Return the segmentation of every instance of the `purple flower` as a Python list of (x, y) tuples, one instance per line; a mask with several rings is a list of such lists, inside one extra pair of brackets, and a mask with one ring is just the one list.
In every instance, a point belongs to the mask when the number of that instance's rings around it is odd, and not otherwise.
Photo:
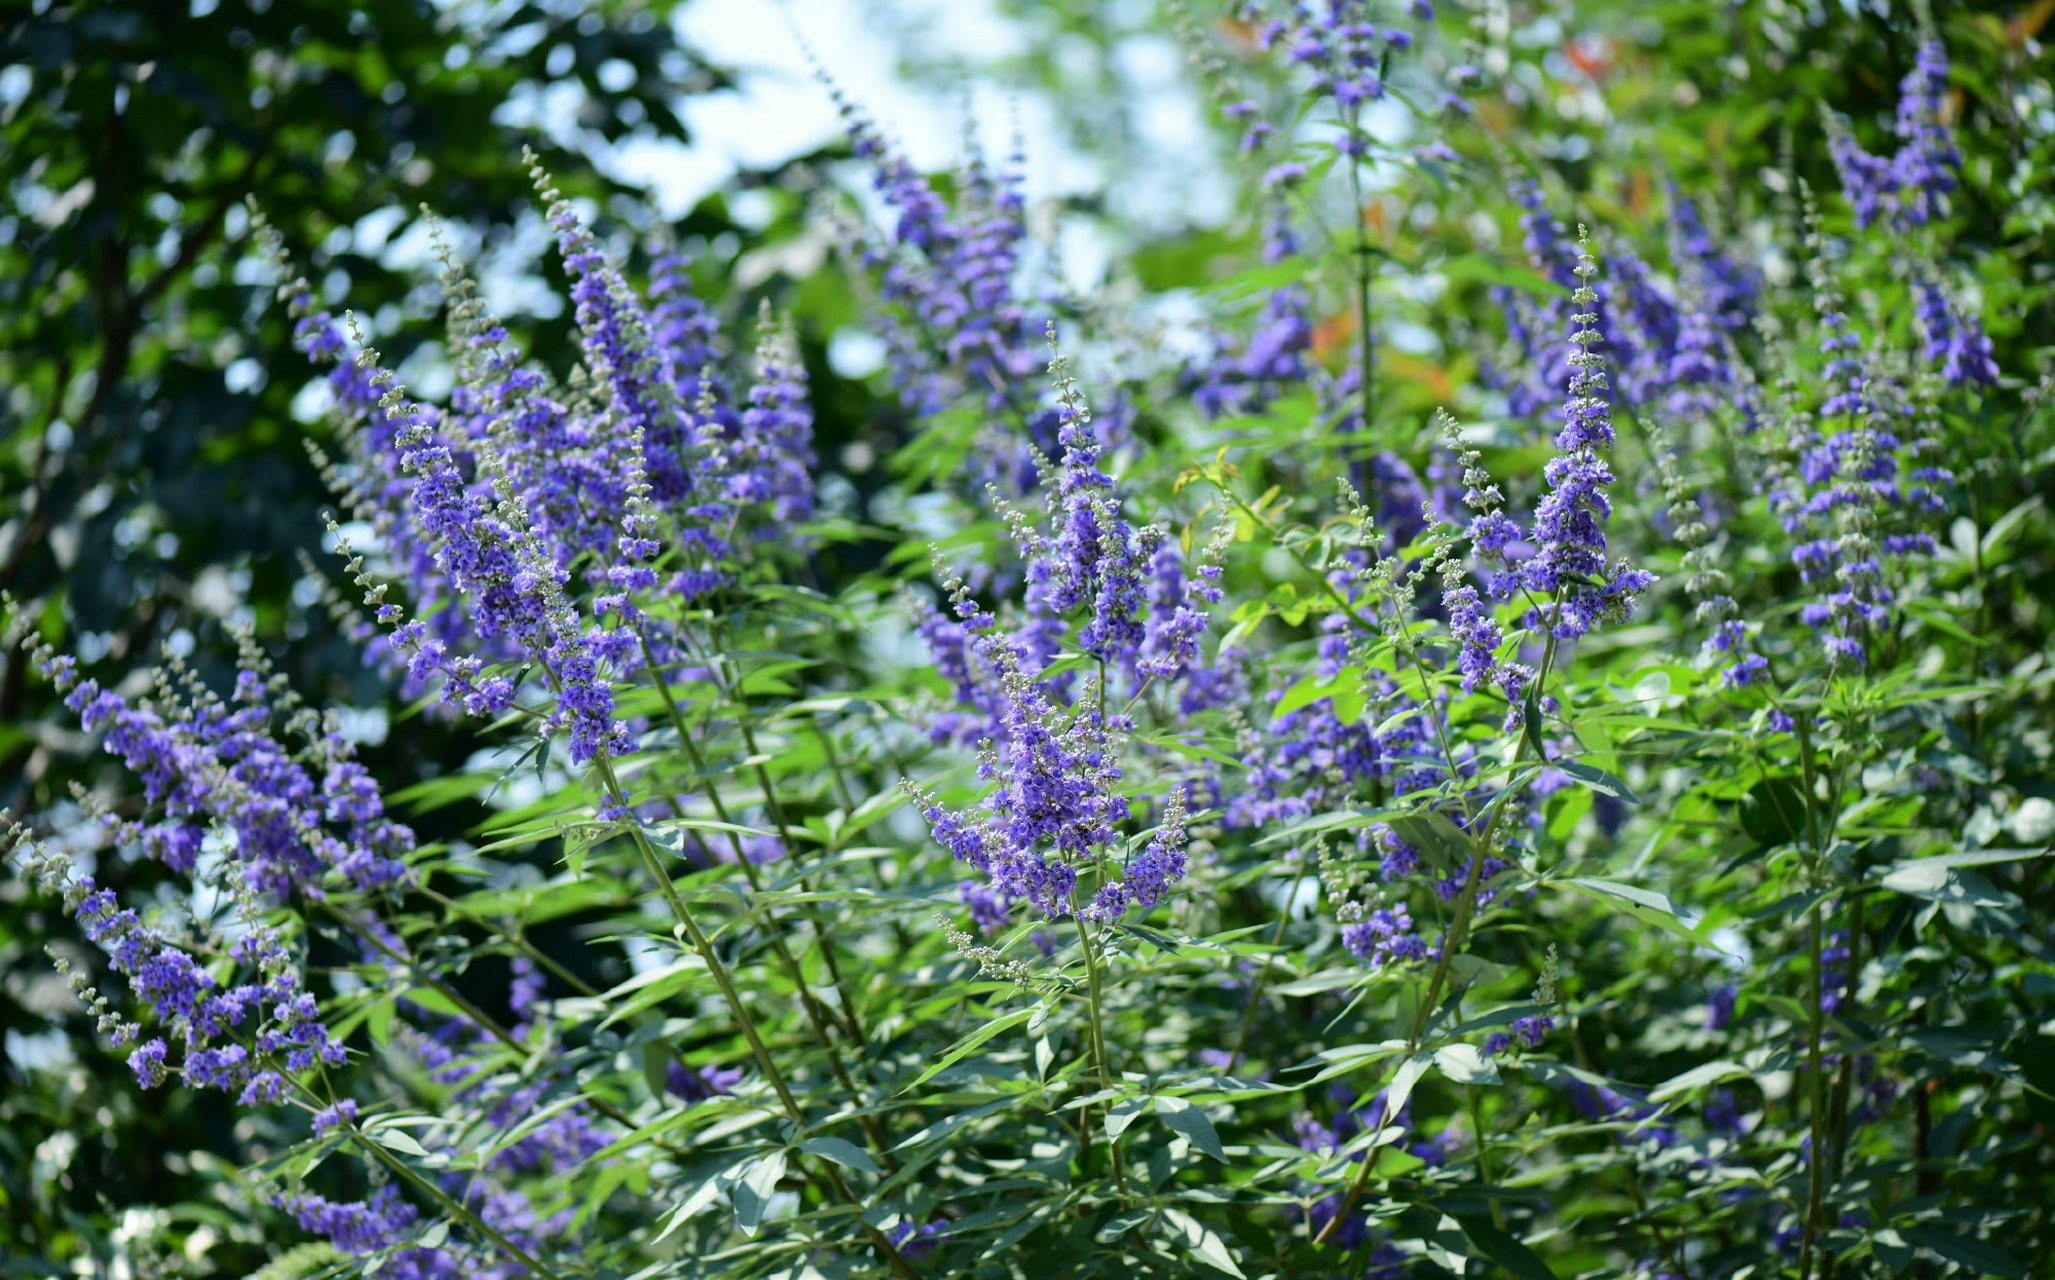
[(1152, 910), (1162, 899), (1172, 884), (1183, 879), (1186, 873), (1187, 812), (1185, 790), (1179, 787), (1171, 791), (1158, 828), (1144, 852), (1130, 861), (1121, 880), (1104, 885), (1085, 914), (1101, 923), (1119, 920), (1129, 909)]
[(1753, 315), (1761, 287), (1757, 274), (1722, 249), (1709, 231), (1695, 202), (1673, 184), (1670, 189), (1672, 259), (1702, 300), (1701, 313), (1711, 318), (1720, 329), (1730, 334), (1744, 329)]
[(1901, 80), (1895, 127), (1900, 147), (1889, 157), (1870, 155), (1841, 123), (1829, 117), (1829, 151), (1854, 210), (1858, 229), (1869, 227), (1888, 216), (1899, 230), (1923, 226), (1945, 215), (1946, 197), (1956, 189), (1962, 156), (1951, 131), (1939, 121), (1946, 104), (1949, 61), (1945, 47), (1935, 39), (1920, 44), (1913, 69)]
[(1714, 990), (1708, 1000), (1705, 1016), (1705, 1029), (1713, 1031), (1723, 1031), (1730, 1025), (1735, 1014), (1739, 989), (1731, 985), (1724, 985)]
[[(1023, 305), (1013, 287), (1026, 230), (1016, 170), (996, 174), (976, 155), (957, 185), (961, 195), (955, 212), (903, 158), (889, 151), (873, 127), (846, 102), (840, 104), (856, 156), (874, 164), (873, 186), (896, 220), (887, 242), (854, 246), (857, 258), (877, 275), (885, 299), (896, 311), (881, 319), (892, 354), (890, 373), (903, 405), (921, 417), (937, 414), (965, 395), (977, 395), (988, 410), (1010, 415), (1045, 453), (1055, 450), (1033, 401), (1032, 379), (1037, 367), (1037, 338), (1046, 324)], [(991, 478), (1010, 481), (1026, 471), (1022, 440), (983, 441)]]
[[(1635, 597), (1654, 582), (1653, 575), (1622, 563), (1608, 571), (1604, 528), (1612, 510), (1607, 491), (1613, 482), (1612, 472), (1600, 454), (1614, 443), (1603, 358), (1592, 349), (1599, 344), (1597, 311), (1586, 309), (1573, 315), (1571, 374), (1562, 429), (1555, 438), (1557, 453), (1544, 468), (1548, 491), (1536, 508), (1532, 537), (1537, 549), (1519, 568), (1526, 589), (1550, 600), (1530, 620), (1530, 625), (1551, 631), (1559, 640), (1576, 640), (1604, 621), (1630, 617)], [(1588, 284), (1596, 269), (1586, 236), (1576, 273), (1580, 284), (1571, 301), (1582, 308), (1594, 308), (1598, 297)]]
[(1946, 382), (1952, 386), (1974, 385), (1993, 386), (1999, 377), (1991, 343), (1974, 314), (1957, 313), (1938, 283), (1922, 279), (1915, 286), (1917, 315), (1925, 335), (1924, 355), (1929, 364), (1937, 366)]
[(1895, 132), (1902, 143), (1891, 165), (1893, 182), (1898, 191), (1900, 220), (1909, 225), (1924, 225), (1942, 215), (1945, 196), (1955, 189), (1962, 156), (1950, 130), (1939, 122), (1946, 103), (1949, 62), (1946, 48), (1936, 39), (1920, 44), (1914, 68), (1901, 80)]
[(742, 1080), (744, 1073), (741, 1069), (710, 1067), (696, 1069), (679, 1062), (673, 1062), (667, 1070), (666, 1089), (689, 1106), (717, 1096), (728, 1096)]
[(1195, 405), (1212, 417), (1258, 413), (1290, 388), (1303, 384), (1311, 372), (1305, 358), (1311, 349), (1313, 333), (1306, 293), (1298, 287), (1286, 287), (1271, 295), (1259, 327), (1242, 350), (1225, 350), (1187, 375)]
[(1008, 922), (1011, 904), (1004, 894), (985, 884), (975, 881), (964, 881), (959, 888), (959, 900), (971, 910), (973, 923), (988, 936), (995, 935), (1003, 929)]
[(1427, 943), (1418, 936), (1406, 907), (1399, 905), (1389, 909), (1372, 912), (1365, 919), (1345, 924), (1342, 929), (1343, 945), (1365, 965), (1380, 969), (1393, 964), (1421, 963), (1428, 958)]
[[(1331, 99), (1353, 120), (1353, 112), (1386, 96), (1383, 69), (1388, 54), (1407, 51), (1413, 45), (1413, 33), (1399, 28), (1380, 28), (1374, 23), (1375, 9), (1363, 0), (1332, 0), (1325, 5), (1293, 4), (1284, 17), (1263, 21), (1259, 36), (1265, 48), (1285, 50), (1291, 62), (1310, 73), (1312, 95)], [(1420, 0), (1411, 6), (1415, 21), (1431, 22), (1432, 5)], [(1247, 15), (1252, 21), (1261, 18), (1260, 11), (1251, 9)]]
[(358, 1105), (354, 1100), (343, 1099), (315, 1113), (312, 1120), (313, 1130), (318, 1135), (325, 1135), (339, 1128), (354, 1127), (358, 1117)]

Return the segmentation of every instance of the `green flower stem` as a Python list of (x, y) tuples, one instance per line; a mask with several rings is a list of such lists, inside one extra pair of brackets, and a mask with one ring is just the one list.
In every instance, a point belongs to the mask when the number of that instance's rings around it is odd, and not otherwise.
[[(1375, 351), (1372, 324), (1372, 293), (1374, 285), (1373, 249), (1369, 242), (1362, 187), (1361, 155), (1350, 156), (1347, 167), (1353, 219), (1355, 223), (1355, 291), (1361, 372), (1362, 431), (1367, 438), (1372, 428), (1375, 405)], [(1359, 142), (1364, 141), (1358, 111), (1351, 107), (1346, 116), (1346, 131)]]
[[(829, 1017), (813, 995), (802, 968), (780, 932), (774, 927), (765, 930), (772, 947), (794, 983), (802, 1005), (840, 1083), (854, 1096), (861, 1096), (829, 1031)], [(655, 686), (692, 765), (706, 785), (706, 792), (719, 820), (732, 829), (736, 825), (708, 774), (707, 765), (661, 672), (646, 639), (637, 634)], [(761, 893), (764, 887), (755, 866), (746, 853), (737, 833), (730, 829), (726, 834), (738, 864), (755, 892)], [(833, 956), (827, 933), (818, 920), (809, 917), (826, 955)], [(859, 1046), (863, 1043), (860, 1027), (843, 1027)], [(881, 1133), (871, 1132), (882, 1154), (890, 1149)], [(866, 1131), (875, 1129), (875, 1120), (867, 1117), (865, 1123)], [(797, 856), (788, 839), (787, 847), (796, 861)]]
[[(1271, 958), (1267, 956), (1253, 984), (1231, 1055), (1224, 1073), (1231, 1077), (1241, 1059), (1252, 1023), (1271, 965)], [(1306, 875), (1308, 860), (1302, 855), (1297, 873), (1292, 883), (1271, 940), (1271, 948), (1273, 952), (1279, 948), (1290, 917), (1291, 906)]]
[[(639, 825), (630, 825), (629, 830), (634, 843), (672, 911), (716, 981), (757, 1062), (795, 1128), (803, 1131), (807, 1123), (804, 1113), (771, 1056), (727, 968), (696, 921)], [(858, 1215), (866, 1235), (901, 1275), (913, 1280), (921, 1278), (881, 1231)], [(863, 1205), (831, 1165), (823, 1163), (820, 1174), (837, 1197), (861, 1211)], [(625, 798), (609, 759), (602, 753), (595, 763), (615, 805), (625, 805)]]
[(453, 1216), (489, 1241), (512, 1260), (548, 1280), (557, 1280), (557, 1273), (535, 1259), (403, 1161), (352, 1125), (348, 1129), (353, 1141), (387, 1168), (419, 1191), (434, 1200)]
[[(1830, 1110), (1829, 1126), (1833, 1136), (1831, 1179), (1838, 1186), (1845, 1170), (1850, 1136), (1847, 1117), (1854, 1086), (1856, 1055), (1845, 1053)], [(1864, 900), (1857, 896), (1852, 907), (1852, 919), (1849, 931), (1848, 990), (1844, 1008), (1850, 1014), (1860, 985), (1864, 926)], [(1835, 1254), (1829, 1249), (1822, 1258), (1821, 1273), (1823, 1280), (1832, 1276), (1835, 1268)]]
[(1801, 1244), (1800, 1280), (1809, 1280), (1812, 1272), (1824, 1193), (1824, 1113), (1822, 1079), (1823, 994), (1823, 934), (1821, 905), (1815, 904), (1808, 913), (1808, 946), (1811, 969), (1807, 1052), (1811, 1147), (1810, 1152), (1808, 1197)]
[[(1502, 803), (1494, 807), (1482, 833), (1473, 837), (1473, 857), (1459, 896), (1455, 918), (1445, 937), (1426, 993), (1418, 1007), (1408, 1043), (1408, 1057), (1418, 1052), (1424, 1037), (1427, 1022), (1438, 1001), (1454, 956), (1464, 943), (1481, 886), (1483, 868), (1490, 851), (1497, 826), (1511, 805)], [(1314, 1243), (1329, 1244), (1359, 1203), (1368, 1184), (1375, 1161), (1367, 1155), (1349, 1189), (1341, 1210), (1330, 1220)], [(1537, 688), (1543, 687), (1550, 673), (1557, 649), (1553, 630), (1535, 681)], [(1532, 736), (1523, 732), (1518, 738), (1511, 762), (1516, 768), (1524, 759)]]
[[(1488, 1160), (1488, 1133), (1483, 1121), (1480, 1090), (1475, 1084), (1465, 1085), (1466, 1107), (1470, 1118), (1476, 1150), (1476, 1161), (1480, 1185), (1489, 1187), (1492, 1183)], [(1494, 1224), (1502, 1228), (1504, 1224), (1503, 1211), (1497, 1197), (1491, 1199), (1491, 1213)]]
[[(558, 1280), (557, 1274), (452, 1198), (406, 1163), (378, 1144), (351, 1121), (344, 1126), (353, 1142), (410, 1185), (439, 1204), (455, 1218), (489, 1241), (511, 1260), (548, 1280)], [(317, 1094), (303, 1081), (282, 1067), (272, 1055), (252, 1054), (286, 1080), (318, 1110), (332, 1104), (334, 1099)]]
[[(1088, 975), (1090, 1013), (1089, 1022), (1091, 1051), (1095, 1060), (1102, 1091), (1112, 1091), (1113, 1085), (1102, 1021), (1103, 993), (1095, 943), (1081, 913), (1073, 911), (1073, 919), (1077, 926)], [(1125, 1205), (1128, 1199), (1122, 1160), (1117, 1140), (1109, 1134), (1107, 1141), (1117, 1192)]]

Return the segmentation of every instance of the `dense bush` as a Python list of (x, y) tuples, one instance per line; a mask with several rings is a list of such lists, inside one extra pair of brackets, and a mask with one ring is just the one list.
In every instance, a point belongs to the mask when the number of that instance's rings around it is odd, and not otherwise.
[[(12, 861), (99, 949), (52, 948), (86, 1011), (152, 1097), (232, 1101), (245, 1166), (211, 1212), (271, 1233), (270, 1275), (1629, 1275), (2028, 1274), (2050, 1253), (2051, 968), (2038, 877), (2055, 828), (2047, 730), (2050, 415), (2032, 316), (2048, 314), (2045, 168), (2054, 109), (2030, 18), (1857, 29), (1783, 11), (1680, 7), (1564, 31), (1567, 12), (1336, 3), (1167, 12), (1247, 194), (1239, 225), (1140, 248), (1088, 306), (1043, 279), (1016, 170), (974, 155), (951, 181), (923, 176), (850, 104), (848, 182), (818, 187), (807, 217), (842, 234), (843, 303), (890, 353), (876, 378), (905, 423), (885, 488), (817, 446), (803, 346), (789, 318), (717, 310), (680, 256), (610, 241), (533, 166), (568, 285), (576, 352), (526, 350), (446, 249), (439, 281), (453, 390), (430, 401), (400, 385), (356, 316), (331, 311), (257, 213), (252, 252), (328, 405), (311, 452), (333, 495), (328, 611), (424, 725), (470, 725), (484, 749), (390, 793), (356, 755), (350, 725), (300, 697), (247, 627), (232, 671), (79, 662), (49, 609), (9, 614), (9, 671), (33, 671), (119, 764), (12, 829)], [(1805, 72), (1834, 41), (1890, 59), (1880, 101), (1817, 100)], [(116, 894), (103, 867), (161, 863), (176, 891)], [(1730, 100), (1755, 67), (1794, 99)], [(134, 1268), (204, 1267), (189, 1231), (181, 1260), (137, 1250)], [(453, 810), (477, 815), (441, 841), (415, 834)]]

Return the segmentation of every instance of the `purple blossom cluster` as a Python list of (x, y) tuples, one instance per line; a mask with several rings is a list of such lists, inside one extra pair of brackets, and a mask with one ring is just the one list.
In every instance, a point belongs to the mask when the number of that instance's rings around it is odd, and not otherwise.
[(1993, 386), (1999, 379), (1991, 342), (1974, 313), (1966, 313), (1954, 306), (1941, 285), (1933, 279), (1921, 279), (1914, 285), (1916, 314), (1925, 337), (1924, 357), (1950, 386)]
[[(1053, 421), (1038, 402), (1034, 376), (1039, 371), (1038, 342), (1046, 323), (1018, 295), (1016, 285), (1026, 233), (1018, 163), (998, 172), (975, 153), (959, 183), (960, 199), (955, 209), (846, 101), (839, 102), (855, 156), (873, 165), (872, 187), (894, 220), (887, 237), (854, 245), (857, 258), (877, 279), (885, 300), (897, 310), (878, 314), (891, 352), (891, 378), (904, 406), (922, 418), (938, 414), (966, 396), (976, 396), (988, 412), (1004, 415), (1044, 452), (1054, 451)], [(985, 443), (994, 451), (992, 479), (1020, 485), (1028, 457), (1003, 436)]]
[[(1828, 360), (1821, 374), (1824, 396), (1816, 415), (1793, 419), (1788, 440), (1789, 465), (1774, 478), (1767, 504), (1794, 540), (1791, 556), (1803, 582), (1821, 594), (1802, 608), (1802, 620), (1819, 631), (1830, 668), (1856, 671), (1869, 663), (1869, 637), (1890, 622), (1897, 597), (1886, 575), (1891, 561), (1932, 554), (1936, 544), (1921, 519), (1944, 505), (1943, 491), (1953, 476), (1924, 457), (1934, 445), (1923, 427), (1908, 442), (1895, 428), (1895, 422), (1919, 425), (1891, 382), (1874, 378), (1841, 305), (1839, 292), (1822, 252), (1814, 221), (1812, 279), (1821, 333), (1819, 350)], [(1911, 488), (1903, 484), (1907, 457), (1914, 463)]]
[[(382, 650), (404, 664), (412, 690), (438, 688), (445, 704), (474, 715), (503, 715), (514, 703), (516, 682), (500, 668), (532, 663), (552, 699), (539, 728), (567, 732), (574, 764), (630, 750), (628, 727), (615, 715), (614, 682), (636, 676), (646, 656), (675, 661), (674, 625), (644, 606), (654, 599), (699, 601), (734, 579), (741, 528), (796, 546), (793, 529), (813, 514), (811, 423), (804, 372), (789, 341), (764, 317), (755, 383), (738, 406), (714, 367), (713, 320), (693, 294), (681, 259), (658, 263), (653, 305), (643, 303), (539, 168), (534, 171), (569, 276), (583, 361), (565, 389), (512, 352), (506, 330), (485, 313), (444, 253), (458, 385), (447, 409), (410, 401), (366, 352), (337, 366), (337, 401), (358, 455), (331, 469), (355, 516), (371, 528), (387, 563), (416, 583), (414, 619), (366, 582), (378, 623), (393, 630)], [(313, 310), (310, 290), (297, 281), (280, 292), (293, 306), (301, 342), (313, 359), (343, 362), (348, 347), (331, 317)]]
[[(1187, 791), (1173, 788), (1163, 804), (1154, 836), (1112, 875), (1113, 850), (1130, 808), (1116, 790), (1132, 718), (1109, 708), (1117, 686), (1129, 708), (1156, 691), (1182, 715), (1210, 706), (1232, 689), (1232, 658), (1204, 667), (1200, 643), (1222, 592), (1219, 538), (1188, 562), (1155, 525), (1136, 529), (1125, 520), (1116, 481), (1101, 467), (1102, 452), (1087, 405), (1059, 355), (1049, 366), (1058, 386), (1057, 434), (1063, 461), (1045, 472), (1047, 521), (1040, 526), (1000, 499), (1023, 563), (1017, 627), (979, 605), (965, 579), (945, 569), (952, 617), (916, 600), (916, 625), (956, 701), (931, 729), (938, 740), (978, 744), (980, 778), (995, 785), (978, 814), (956, 813), (924, 795), (921, 803), (937, 841), (987, 878), (961, 890), (976, 922), (989, 932), (1001, 926), (1012, 903), (1024, 901), (1055, 919), (1078, 913), (1103, 922), (1155, 907), (1186, 873)], [(1074, 682), (1048, 672), (1064, 645), (1094, 663), (1093, 675), (1070, 708), (1060, 706)], [(1088, 905), (1074, 902), (1081, 872), (1096, 872), (1099, 880)]]
[(1829, 150), (1860, 229), (1886, 221), (1902, 231), (1925, 226), (1945, 216), (1947, 196), (1955, 190), (1963, 157), (1951, 131), (1941, 120), (1946, 109), (1949, 68), (1947, 49), (1938, 39), (1928, 38), (1918, 46), (1914, 67), (1902, 78), (1894, 130), (1900, 144), (1891, 156), (1871, 155), (1841, 123), (1829, 117)]
[(1601, 454), (1615, 443), (1603, 359), (1593, 348), (1600, 344), (1596, 292), (1588, 286), (1597, 266), (1586, 248), (1575, 270), (1579, 285), (1571, 302), (1586, 309), (1573, 314), (1571, 374), (1562, 430), (1554, 437), (1557, 453), (1545, 466), (1546, 493), (1537, 506), (1530, 536), (1536, 550), (1518, 567), (1522, 587), (1547, 601), (1534, 607), (1528, 623), (1564, 641), (1575, 641), (1604, 621), (1629, 617), (1635, 597), (1654, 583), (1654, 575), (1626, 564), (1607, 565), (1604, 527), (1612, 512), (1608, 493), (1614, 476)]
[[(210, 829), (227, 835), (221, 846), (251, 893), (320, 899), (331, 884), (376, 893), (405, 879), (404, 860), (414, 847), (412, 832), (388, 818), (381, 795), (334, 718), (317, 715), (293, 699), (246, 636), (232, 700), (222, 700), (175, 661), (159, 673), (155, 701), (134, 704), (90, 679), (79, 679), (72, 657), (43, 653), (41, 666), (88, 732), (101, 734), (105, 751), (120, 758), (141, 782), (148, 818), (110, 824), (119, 843), (134, 845), (181, 875), (193, 873)], [(279, 740), (279, 722), (298, 748)]]
[(1208, 416), (1217, 417), (1258, 414), (1287, 391), (1306, 382), (1312, 372), (1308, 357), (1314, 340), (1309, 298), (1304, 289), (1293, 285), (1272, 293), (1257, 326), (1242, 345), (1224, 339), (1221, 350), (1186, 374), (1193, 402)]
[(1760, 293), (1760, 281), (1713, 239), (1695, 202), (1673, 189), (1670, 210), (1673, 281), (1665, 282), (1629, 247), (1617, 243), (1608, 250), (1612, 279), (1579, 281), (1576, 268), (1581, 251), (1552, 213), (1538, 184), (1524, 180), (1513, 187), (1529, 257), (1536, 270), (1565, 292), (1537, 301), (1511, 288), (1497, 287), (1492, 295), (1505, 309), (1517, 366), (1525, 376), (1505, 380), (1509, 409), (1519, 417), (1537, 416), (1551, 406), (1576, 373), (1561, 337), (1574, 334), (1579, 305), (1572, 296), (1580, 287), (1594, 293), (1597, 338), (1613, 353), (1618, 395), (1639, 409), (1661, 410), (1686, 421), (1708, 419), (1729, 403), (1748, 411), (1735, 394), (1740, 384), (1733, 339), (1750, 324)]
[[(1241, 17), (1256, 27), (1264, 49), (1283, 49), (1292, 63), (1310, 73), (1313, 98), (1330, 98), (1345, 112), (1351, 113), (1386, 96), (1385, 67), (1388, 55), (1410, 51), (1415, 39), (1413, 32), (1401, 27), (1377, 25), (1372, 5), (1361, 0), (1326, 0), (1317, 4), (1294, 0), (1281, 16), (1269, 16), (1260, 4), (1244, 4)], [(1415, 21), (1427, 22), (1433, 19), (1432, 5), (1423, 3), (1412, 6)]]

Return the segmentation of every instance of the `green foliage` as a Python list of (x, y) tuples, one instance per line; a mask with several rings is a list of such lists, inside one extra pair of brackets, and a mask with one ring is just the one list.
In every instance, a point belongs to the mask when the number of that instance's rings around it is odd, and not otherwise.
[[(904, 592), (929, 593), (932, 564), (983, 568), (964, 598), (1008, 601), (1037, 499), (997, 508), (970, 482), (1010, 420), (1005, 387), (974, 386), (939, 413), (888, 405), (896, 374), (815, 386), (825, 512), (757, 535), (717, 593), (656, 607), (683, 650), (614, 690), (640, 749), (584, 767), (529, 727), (547, 664), (498, 662), (536, 691), (493, 729), (465, 733), (407, 706), (290, 594), (324, 494), (300, 441), (352, 448), (351, 432), (291, 420), (305, 370), (261, 282), (236, 274), (238, 201), (254, 192), (298, 259), (337, 269), (398, 356), (434, 351), (416, 323), (444, 305), (331, 234), (402, 198), (479, 227), (533, 214), (499, 106), (543, 81), (579, 80), (599, 123), (548, 163), (632, 227), (646, 218), (575, 156), (642, 123), (675, 134), (666, 91), (695, 67), (633, 9), (588, 24), (525, 9), (450, 25), (414, 4), (361, 15), (54, 9), (6, 30), (33, 86), (0, 121), (18, 214), (0, 248), (0, 371), (11, 386), (4, 576), (34, 627), (114, 679), (159, 635), (222, 642), (195, 584), (211, 567), (247, 569), (237, 602), (295, 677), (393, 707), (398, 739), (370, 762), (421, 841), (402, 889), (280, 906), (332, 1028), (353, 1052), (318, 1088), (362, 1102), (362, 1121), (316, 1135), (299, 1106), (245, 1107), (186, 1089), (140, 1095), (37, 954), (48, 938), (87, 965), (67, 919), (24, 887), (0, 898), (1, 1028), (62, 1030), (75, 1070), (10, 1069), (0, 1113), (0, 1257), (29, 1275), (121, 1265), (162, 1274), (375, 1275), (427, 1250), (471, 1268), (529, 1269), (462, 1189), (509, 1184), (565, 1232), (543, 1262), (555, 1276), (1874, 1276), (2031, 1275), (2054, 1251), (2055, 991), (2044, 883), (2055, 819), (2047, 581), (2055, 571), (2046, 254), (2055, 142), (2038, 7), (2012, 17), (1941, 11), (1963, 179), (1946, 222), (1901, 235), (1855, 227), (1826, 154), (1823, 106), (1879, 150), (1913, 46), (1910, 19), (1764, 3), (1444, 7), (1438, 45), (1487, 69), (1458, 165), (1417, 163), (1366, 194), (1304, 110), (1303, 252), (1256, 265), (1273, 201), (1226, 126), (1204, 160), (1245, 197), (1224, 226), (1072, 207), (1120, 245), (1103, 290), (1245, 326), (1285, 287), (1309, 299), (1311, 376), (1270, 399), (1211, 417), (1192, 403), (1193, 368), (1156, 361), (1150, 306), (1062, 308), (1066, 339), (1116, 370), (1085, 384), (1127, 434), (1107, 454), (1125, 506), (1195, 562), (1216, 532), (1225, 591), (1204, 648), (1238, 683), (1214, 706), (1140, 679), (1126, 689), (1114, 831), (1081, 892), (1132, 882), (1180, 787), (1192, 807), (1188, 872), (1164, 901), (1108, 920), (1051, 919), (1020, 901), (996, 928), (963, 927), (965, 876), (922, 815), (970, 811), (1017, 767), (926, 728), (963, 705), (941, 658), (911, 648)], [(1516, 178), (1663, 269), (1671, 179), (1766, 273), (1762, 318), (1726, 354), (1759, 370), (1764, 422), (1618, 403), (1610, 550), (1659, 575), (1634, 617), (1559, 647), (1545, 613), (1511, 622), (1489, 658), (1533, 664), (1524, 689), (1463, 682), (1434, 575), (1457, 554), (1454, 523), (1399, 536), (1374, 467), (1395, 458), (1422, 475), (1466, 446), (1522, 512), (1545, 492), (1560, 404), (1517, 412), (1508, 316), (1570, 295), (1521, 250)], [(1860, 670), (1824, 658), (1773, 483), (1788, 474), (1829, 372), (1804, 264), (1822, 258), (1885, 385), (1912, 387), (1952, 469), (1932, 556), (1905, 558)], [(1025, 8), (1023, 51), (998, 73), (1059, 91), (1063, 120), (1115, 168), (1136, 156), (1135, 97), (1076, 94), (1070, 77), (1177, 37), (1203, 94), (1224, 82), (1290, 120), (1304, 86), (1224, 15), (1067, 0)], [(74, 777), (118, 790), (13, 653), (0, 684), (14, 799), (50, 814)], [(1930, 270), (1976, 301), (2005, 378), (1981, 390), (1921, 381), (1915, 283)], [(358, 1197), (394, 1184), (423, 1212), (411, 1235), (360, 1257), (300, 1244), (273, 1193)], [(829, 262), (789, 292), (808, 350), (891, 313), (861, 262)], [(1106, 711), (1105, 665), (1071, 634), (1021, 682), (1046, 688), (1069, 730)], [(1441, 769), (1417, 788), (1344, 771), (1339, 745), (1417, 731)], [(1770, 674), (1729, 684), (1702, 605), (1716, 572)], [(1416, 914), (1422, 954), (1368, 964), (1348, 928), (1399, 904)], [(569, 314), (514, 318), (529, 349), (584, 395)], [(123, 901), (183, 901), (182, 880), (95, 846)], [(507, 1159), (570, 1117), (599, 1135), (577, 1158)], [(791, 185), (765, 239), (815, 235), (831, 216)], [(468, 1027), (463, 1085), (438, 1074), (424, 1032)], [(734, 336), (756, 299), (711, 279), (704, 291)], [(548, 972), (533, 1014), (508, 1000), (515, 960)], [(364, 585), (426, 590), (374, 550)], [(1422, 861), (1413, 892), (1383, 868), (1395, 840)], [(637, 71), (628, 94), (608, 94), (599, 65), (619, 56)], [(1478, 423), (1446, 441), (1428, 415), (1446, 405)], [(203, 22), (241, 23), (248, 41), (193, 42)], [(232, 393), (223, 368), (249, 353), (259, 382)], [(1825, 211), (1810, 244), (1800, 184)], [(725, 229), (721, 196), (689, 225)]]

